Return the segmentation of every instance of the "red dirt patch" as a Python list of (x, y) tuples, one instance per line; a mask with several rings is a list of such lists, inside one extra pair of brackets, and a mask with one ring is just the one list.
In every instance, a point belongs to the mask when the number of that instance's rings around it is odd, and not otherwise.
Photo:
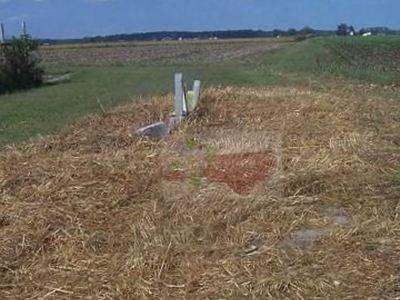
[(185, 180), (186, 176), (185, 172), (182, 170), (173, 170), (171, 171), (170, 171), (164, 175), (165, 179), (169, 181), (177, 181), (181, 182)]
[(225, 183), (237, 193), (242, 194), (248, 193), (256, 184), (265, 180), (267, 176), (271, 173), (271, 168), (275, 165), (275, 160), (269, 153), (244, 153), (240, 154), (234, 154), (218, 155), (203, 171), (203, 176), (207, 178), (211, 182), (216, 182)]

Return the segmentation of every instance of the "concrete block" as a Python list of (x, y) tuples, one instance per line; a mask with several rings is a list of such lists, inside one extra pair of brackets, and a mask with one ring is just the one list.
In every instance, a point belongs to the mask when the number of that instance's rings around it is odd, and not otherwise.
[(167, 125), (163, 122), (158, 122), (142, 128), (139, 129), (135, 132), (139, 135), (151, 138), (162, 138), (168, 135), (169, 133), (169, 129)]
[(183, 105), (184, 101), (183, 80), (183, 75), (180, 73), (176, 73), (175, 76), (175, 115), (179, 123), (180, 122), (181, 122), (183, 118), (183, 113), (184, 109)]

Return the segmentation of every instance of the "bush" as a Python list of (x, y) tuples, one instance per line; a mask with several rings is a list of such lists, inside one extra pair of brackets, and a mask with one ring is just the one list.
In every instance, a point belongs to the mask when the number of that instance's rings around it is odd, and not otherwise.
[(41, 85), (43, 81), (43, 71), (39, 66), (40, 60), (37, 51), (39, 44), (35, 41), (31, 39), (29, 35), (22, 35), (18, 38), (14, 38), (8, 43), (0, 45), (0, 93), (9, 92), (20, 89), (25, 89)]
[(297, 35), (295, 38), (296, 43), (297, 42), (299, 42), (303, 41), (307, 39), (307, 36), (302, 34), (301, 35)]

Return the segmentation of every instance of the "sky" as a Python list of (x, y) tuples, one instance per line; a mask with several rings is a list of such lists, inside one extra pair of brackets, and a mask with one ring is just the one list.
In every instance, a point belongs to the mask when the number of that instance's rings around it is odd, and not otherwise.
[(22, 19), (26, 21), (28, 27), (28, 31), (32, 36), (40, 38), (75, 38), (87, 36), (106, 35), (120, 33), (179, 30), (186, 31), (218, 30), (233, 29), (260, 29), (265, 30), (294, 28), (299, 29), (308, 26), (318, 29), (335, 29), (338, 24), (343, 22), (353, 25), (357, 28), (375, 26), (385, 26), (396, 29), (400, 29), (400, 0), (0, 0), (0, 20), (6, 28), (6, 36), (19, 34)]

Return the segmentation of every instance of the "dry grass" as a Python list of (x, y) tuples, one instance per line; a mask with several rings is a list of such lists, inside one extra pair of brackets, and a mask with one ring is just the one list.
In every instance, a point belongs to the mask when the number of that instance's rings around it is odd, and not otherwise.
[[(75, 126), (70, 133), (11, 148), (0, 154), (0, 293), (2, 299), (158, 299), (162, 298), (183, 299), (284, 299), (395, 299), (400, 296), (400, 227), (399, 219), (400, 107), (398, 103), (379, 98), (369, 99), (359, 90), (320, 93), (296, 88), (272, 88), (268, 89), (213, 89), (204, 94), (198, 116), (169, 138), (161, 142), (141, 140), (130, 135), (133, 127), (164, 118), (169, 109), (166, 98), (156, 98), (146, 103), (122, 107), (99, 117), (88, 118)], [(255, 152), (272, 152), (277, 162), (274, 175), (247, 195), (239, 195), (223, 184), (206, 182), (197, 171), (217, 154)], [(182, 182), (171, 182), (163, 178), (164, 169), (171, 167), (188, 171), (189, 177)]]

